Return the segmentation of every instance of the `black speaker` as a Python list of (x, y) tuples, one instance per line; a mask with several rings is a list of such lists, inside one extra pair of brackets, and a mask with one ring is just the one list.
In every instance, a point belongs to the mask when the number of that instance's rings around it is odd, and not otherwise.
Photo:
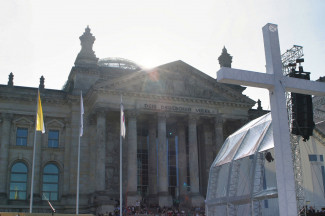
[[(311, 135), (312, 137), (313, 130), (315, 126), (315, 124), (313, 120), (313, 108), (312, 99), (311, 95), (299, 94), (295, 93), (291, 93), (292, 109), (292, 129), (291, 133), (296, 135), (300, 135), (304, 138), (303, 141), (304, 141), (308, 140)], [(302, 66), (299, 66), (299, 71), (295, 71), (294, 68), (289, 75), (291, 77), (303, 79), (310, 80), (310, 73), (308, 72), (304, 72)]]

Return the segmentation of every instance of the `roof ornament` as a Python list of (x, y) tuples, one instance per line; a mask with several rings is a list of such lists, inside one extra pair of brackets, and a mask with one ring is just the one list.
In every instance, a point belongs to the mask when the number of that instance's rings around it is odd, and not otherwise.
[(12, 72), (9, 74), (8, 86), (13, 86), (13, 78), (14, 76)]
[(78, 55), (75, 61), (75, 66), (88, 66), (86, 67), (93, 66), (97, 66), (98, 59), (96, 56), (94, 51), (93, 50), (93, 46), (95, 39), (95, 38), (90, 31), (91, 31), (88, 25), (87, 26), (84, 33), (79, 38), (81, 42), (81, 50)]
[(257, 102), (258, 104), (257, 110), (259, 111), (263, 110), (262, 106), (261, 105), (261, 100), (259, 98)]
[(225, 49), (225, 45), (223, 49), (222, 48), (222, 53), (219, 57), (218, 60), (221, 68), (222, 67), (227, 67), (231, 68), (232, 58), (232, 56), (228, 53), (226, 47)]
[(45, 88), (44, 82), (45, 80), (44, 76), (42, 76), (40, 77), (40, 81), (39, 88), (40, 90)]

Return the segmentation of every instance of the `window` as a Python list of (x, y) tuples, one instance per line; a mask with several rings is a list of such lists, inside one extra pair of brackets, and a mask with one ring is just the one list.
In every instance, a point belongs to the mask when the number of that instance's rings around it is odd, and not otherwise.
[(59, 146), (59, 131), (57, 130), (49, 130), (48, 139), (48, 147), (53, 148), (58, 148)]
[(317, 155), (309, 155), (309, 161), (317, 161)]
[(320, 155), (320, 161), (323, 162), (324, 161), (323, 156), (324, 155)]
[(53, 164), (49, 164), (44, 167), (43, 174), (42, 196), (42, 199), (45, 200), (58, 200), (59, 182), (59, 170), (57, 166)]
[(147, 196), (149, 191), (148, 190), (149, 181), (148, 174), (148, 157), (149, 141), (148, 130), (145, 128), (138, 128), (137, 133), (137, 188), (138, 194), (142, 196), (143, 197)]
[(188, 127), (186, 129), (186, 161), (187, 171), (187, 175), (186, 177), (187, 183), (184, 183), (184, 186), (188, 187), (187, 188), (188, 193), (190, 190), (190, 184), (191, 186), (190, 179), (190, 173), (189, 158), (189, 142)]
[(10, 184), (9, 199), (14, 200), (26, 200), (27, 182), (27, 167), (24, 163), (20, 162), (18, 162), (13, 165), (11, 169), (10, 180)]
[(169, 186), (168, 191), (169, 189), (169, 193), (174, 199), (177, 195), (177, 191), (178, 183), (177, 185), (178, 175), (177, 171), (178, 172), (177, 166), (178, 154), (177, 156), (178, 150), (178, 138), (177, 136), (173, 136), (172, 133), (169, 133), (170, 136), (167, 137), (168, 158), (168, 162), (167, 160), (168, 166), (168, 182)]
[(16, 145), (19, 146), (27, 146), (27, 142), (28, 130), (27, 128), (22, 128), (18, 127), (17, 129), (16, 138)]

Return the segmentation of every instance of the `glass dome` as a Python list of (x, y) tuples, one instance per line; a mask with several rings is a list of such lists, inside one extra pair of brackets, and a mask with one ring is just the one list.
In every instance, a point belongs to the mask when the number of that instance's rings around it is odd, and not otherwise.
[(210, 170), (206, 202), (206, 211), (209, 216), (220, 215), (278, 215), (279, 213), (276, 184), (275, 167), (275, 163), (273, 160), (274, 151), (272, 123), (271, 114), (269, 113), (250, 122), (231, 135), (227, 138), (212, 165)]
[(104, 58), (99, 60), (98, 63), (99, 66), (102, 67), (119, 68), (129, 70), (141, 70), (141, 67), (134, 62), (126, 59), (120, 58), (114, 58), (110, 57), (112, 58)]

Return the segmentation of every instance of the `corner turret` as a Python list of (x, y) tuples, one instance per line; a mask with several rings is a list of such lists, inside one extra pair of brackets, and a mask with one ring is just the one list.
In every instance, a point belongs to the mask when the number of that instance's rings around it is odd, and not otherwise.
[(221, 68), (222, 67), (227, 67), (231, 68), (232, 58), (232, 56), (228, 53), (226, 47), (225, 49), (225, 45), (223, 49), (222, 48), (222, 53), (219, 57), (218, 60)]
[(88, 25), (83, 34), (83, 35), (79, 37), (79, 38), (81, 42), (81, 50), (78, 55), (75, 61), (75, 66), (76, 66), (97, 67), (98, 59), (96, 56), (94, 51), (93, 50), (93, 46), (95, 39), (95, 37), (90, 33), (90, 29)]
[[(220, 65), (220, 69), (222, 67), (226, 67), (231, 68), (232, 60), (233, 57), (228, 53), (226, 47), (225, 49), (225, 45), (222, 50), (222, 54), (220, 55), (218, 59)], [(226, 84), (228, 86), (235, 90), (240, 92), (241, 93), (247, 88), (238, 85)]]

